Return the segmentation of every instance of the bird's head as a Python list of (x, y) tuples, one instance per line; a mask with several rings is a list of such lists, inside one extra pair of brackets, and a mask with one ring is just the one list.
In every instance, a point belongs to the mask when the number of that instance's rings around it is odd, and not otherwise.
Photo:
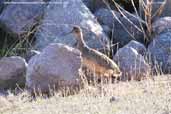
[(85, 46), (86, 45), (83, 38), (83, 35), (81, 27), (77, 25), (75, 25), (71, 28), (73, 29), (68, 33), (64, 35), (71, 34), (72, 33), (75, 37), (73, 38), (75, 38), (77, 42), (77, 46), (80, 47)]
[(72, 30), (72, 33), (78, 34), (82, 32), (81, 28), (78, 26), (74, 26)]
[(76, 25), (74, 25), (71, 31), (72, 32), (68, 32), (74, 34), (77, 41), (80, 42), (83, 40), (83, 35), (81, 27), (80, 27)]
[(77, 26), (78, 25), (73, 25), (73, 26), (70, 32), (64, 33), (64, 36), (70, 34), (71, 33), (75, 35), (81, 34), (82, 32), (82, 31), (81, 27)]
[(82, 36), (82, 29), (78, 26), (74, 25), (72, 30), (71, 33), (73, 33), (76, 37), (77, 38), (83, 37)]

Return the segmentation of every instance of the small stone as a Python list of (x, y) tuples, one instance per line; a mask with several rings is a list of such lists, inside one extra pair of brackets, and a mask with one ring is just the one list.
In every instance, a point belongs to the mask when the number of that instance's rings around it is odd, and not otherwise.
[(145, 78), (149, 76), (150, 76), (150, 71), (151, 73), (150, 66), (145, 62), (147, 61), (145, 61), (143, 56), (139, 54), (138, 53), (136, 50), (131, 47), (124, 46), (124, 47), (119, 49), (115, 55), (113, 59), (114, 59), (120, 68), (122, 73), (121, 80), (125, 81), (126, 80), (132, 80), (130, 79), (136, 80), (140, 80)]
[(16, 84), (23, 86), (25, 83), (25, 74), (27, 66), (27, 64), (24, 59), (18, 56), (14, 56), (10, 57), (4, 57), (1, 59), (0, 60), (0, 89), (4, 89), (15, 88), (16, 86)]
[(110, 103), (117, 101), (116, 97), (112, 96), (110, 99)]
[(132, 40), (125, 46), (130, 47), (136, 50), (139, 54), (144, 55), (145, 55), (146, 51), (146, 47), (142, 44), (141, 43), (134, 40)]

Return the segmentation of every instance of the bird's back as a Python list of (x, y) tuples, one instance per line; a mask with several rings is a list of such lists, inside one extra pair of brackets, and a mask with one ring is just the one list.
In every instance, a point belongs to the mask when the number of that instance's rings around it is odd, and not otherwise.
[(108, 69), (116, 71), (115, 73), (117, 74), (117, 73), (119, 74), (120, 73), (120, 69), (119, 68), (114, 61), (113, 61), (108, 57), (102, 53), (90, 48), (86, 47), (82, 49), (82, 53), (83, 59), (86, 59), (86, 61), (90, 61), (88, 62), (93, 64), (94, 62), (94, 65), (99, 66), (98, 68), (103, 68), (107, 70), (110, 70)]

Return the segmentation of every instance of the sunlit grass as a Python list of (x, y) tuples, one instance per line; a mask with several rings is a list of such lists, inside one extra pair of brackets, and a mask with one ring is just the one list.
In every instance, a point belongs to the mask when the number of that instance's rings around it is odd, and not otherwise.
[(46, 113), (55, 114), (114, 114), (112, 113), (121, 114), (135, 114), (133, 113), (140, 114), (167, 114), (171, 113), (171, 78), (168, 76), (159, 76), (154, 78), (156, 80), (146, 80), (139, 82), (133, 82), (135, 81), (127, 82), (120, 82), (116, 84), (107, 84), (100, 87), (95, 87), (89, 86), (81, 90), (80, 93), (72, 96), (65, 97), (61, 97), (59, 93), (56, 93), (56, 95), (49, 98), (41, 98), (39, 97), (35, 100), (31, 101), (29, 95), (25, 92), (15, 96), (11, 94), (6, 97), (0, 97), (0, 113), (3, 114), (31, 114), (29, 113), (36, 114), (48, 114)]

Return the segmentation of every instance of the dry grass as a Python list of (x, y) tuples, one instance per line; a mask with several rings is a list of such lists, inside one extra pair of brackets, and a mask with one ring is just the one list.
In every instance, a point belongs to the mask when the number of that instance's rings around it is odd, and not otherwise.
[[(139, 0), (139, 9), (136, 8), (136, 2), (135, 4), (134, 0), (129, 0), (129, 3), (130, 1), (133, 7), (134, 13), (135, 14), (132, 14), (124, 9), (123, 7), (114, 0), (111, 1), (114, 3), (114, 4), (117, 10), (130, 24), (134, 25), (134, 26), (138, 31), (143, 33), (144, 35), (145, 42), (146, 41), (151, 41), (152, 37), (153, 37), (152, 32), (153, 32), (152, 29), (152, 22), (153, 22), (155, 17), (161, 15), (165, 6), (165, 4), (167, 0), (163, 0), (163, 2), (156, 11), (153, 11), (153, 4), (155, 4), (155, 1), (153, 0)], [(120, 23), (127, 33), (134, 39), (135, 39), (132, 33), (130, 33), (126, 26), (126, 24), (125, 26), (113, 12), (113, 18), (119, 22), (117, 23)], [(137, 19), (139, 22), (140, 27), (139, 27), (132, 22), (127, 16), (127, 15), (131, 16)], [(107, 0), (103, 0), (103, 1), (107, 7), (107, 8), (111, 10), (111, 9), (110, 5), (105, 1)]]
[(26, 92), (24, 92), (16, 96), (11, 94), (6, 97), (0, 97), (0, 114), (57, 114), (115, 114), (171, 114), (171, 77), (167, 76), (160, 76), (156, 77), (154, 81), (150, 80), (146, 80), (139, 82), (133, 82), (135, 81), (127, 82), (122, 82), (115, 84), (108, 84), (101, 87), (86, 87), (85, 89), (81, 90), (79, 94), (71, 96), (65, 97), (60, 97), (58, 93), (54, 96), (50, 98), (38, 98), (34, 101), (31, 101)]
[[(88, 86), (81, 90), (79, 94), (71, 96), (65, 97), (61, 97), (59, 93), (52, 97), (48, 98), (42, 98), (38, 97), (36, 100), (32, 101), (29, 95), (25, 92), (22, 93), (16, 96), (11, 93), (11, 94), (5, 97), (0, 96), (0, 114), (115, 114), (171, 114), (171, 76), (159, 76), (154, 78), (156, 80), (146, 80), (139, 82), (132, 81), (130, 82), (120, 82), (116, 84), (107, 84), (100, 87), (96, 87)], [(152, 15), (151, 14), (151, 2), (148, 2), (148, 7), (143, 7), (145, 8), (147, 18), (144, 21), (140, 19), (140, 23), (145, 23), (145, 25), (151, 24)], [(147, 29), (150, 35), (151, 33), (151, 26), (147, 26)], [(143, 28), (138, 28), (144, 32)], [(136, 15), (138, 16), (138, 11), (136, 11)]]

